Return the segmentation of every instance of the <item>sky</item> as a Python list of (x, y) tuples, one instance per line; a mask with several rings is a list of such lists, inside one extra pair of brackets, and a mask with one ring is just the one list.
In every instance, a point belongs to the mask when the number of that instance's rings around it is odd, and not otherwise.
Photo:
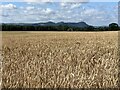
[(85, 22), (90, 25), (99, 26), (105, 26), (110, 24), (111, 23), (117, 23), (118, 21), (118, 2), (82, 2), (29, 2), (25, 1), (27, 2), (2, 2), (0, 5), (0, 18), (2, 19), (0, 23), (36, 23), (52, 21), (53, 22), (81, 22), (81, 21)]

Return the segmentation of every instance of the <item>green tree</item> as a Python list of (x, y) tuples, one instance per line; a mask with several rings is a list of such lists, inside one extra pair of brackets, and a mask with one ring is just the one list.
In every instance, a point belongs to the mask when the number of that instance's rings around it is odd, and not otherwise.
[(117, 23), (113, 23), (109, 24), (109, 30), (113, 31), (118, 30), (119, 30), (119, 27)]
[(87, 31), (94, 31), (94, 27), (93, 26), (89, 26), (88, 28), (87, 26)]

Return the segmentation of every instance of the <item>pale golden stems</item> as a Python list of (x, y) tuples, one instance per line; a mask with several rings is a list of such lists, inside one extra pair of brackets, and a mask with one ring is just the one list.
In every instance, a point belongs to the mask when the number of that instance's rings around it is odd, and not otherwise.
[(3, 32), (3, 42), (2, 46), (3, 50), (2, 55), (3, 53), (3, 76), (2, 81), (3, 79), (2, 87), (9, 87), (16, 88), (14, 87), (33, 88), (70, 88), (68, 87), (75, 88), (117, 88), (118, 76), (118, 51), (118, 39), (117, 32), (63, 32), (38, 32), (34, 33), (30, 32), (26, 33), (19, 32), (15, 32), (7, 33)]

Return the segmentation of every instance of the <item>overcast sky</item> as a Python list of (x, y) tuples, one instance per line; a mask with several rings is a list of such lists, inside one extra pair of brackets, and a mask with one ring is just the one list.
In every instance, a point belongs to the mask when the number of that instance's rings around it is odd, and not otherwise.
[(31, 23), (46, 22), (50, 21), (57, 22), (62, 22), (60, 21), (67, 22), (79, 22), (83, 21), (91, 25), (99, 26), (103, 25), (107, 25), (113, 22), (117, 23), (118, 21), (118, 3), (116, 2), (90, 2), (86, 3), (66, 2), (30, 2), (2, 2), (2, 4), (0, 6), (0, 11), (2, 12), (0, 16), (1, 19), (2, 17), (2, 23)]

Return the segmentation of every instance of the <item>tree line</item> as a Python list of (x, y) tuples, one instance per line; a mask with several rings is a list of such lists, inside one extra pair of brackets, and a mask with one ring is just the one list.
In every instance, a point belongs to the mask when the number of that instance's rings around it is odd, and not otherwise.
[(118, 24), (116, 23), (111, 23), (111, 25), (110, 23), (108, 27), (104, 26), (106, 27), (96, 27), (90, 26), (82, 28), (76, 27), (71, 27), (62, 25), (56, 26), (40, 26), (26, 25), (21, 25), (7, 24), (2, 24), (2, 31), (116, 31), (120, 30), (120, 28)]

